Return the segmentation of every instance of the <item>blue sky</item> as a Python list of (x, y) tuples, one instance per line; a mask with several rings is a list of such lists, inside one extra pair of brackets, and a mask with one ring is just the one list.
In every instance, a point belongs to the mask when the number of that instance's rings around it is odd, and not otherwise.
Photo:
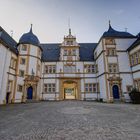
[(33, 31), (38, 37), (41, 43), (62, 42), (63, 40), (63, 36), (68, 34), (68, 20), (70, 17), (72, 31), (72, 35), (76, 35), (78, 42), (97, 42), (105, 30), (106, 31), (108, 28), (108, 21), (110, 20), (113, 27), (117, 30), (124, 31), (127, 27), (129, 32), (135, 35), (140, 31), (140, 17), (139, 10), (140, 0), (0, 0), (1, 7), (0, 18), (0, 22), (2, 27), (10, 34), (10, 31), (13, 30), (14, 32), (13, 36), (16, 41), (18, 41), (22, 34), (29, 31), (30, 25), (32, 22), (33, 26)]

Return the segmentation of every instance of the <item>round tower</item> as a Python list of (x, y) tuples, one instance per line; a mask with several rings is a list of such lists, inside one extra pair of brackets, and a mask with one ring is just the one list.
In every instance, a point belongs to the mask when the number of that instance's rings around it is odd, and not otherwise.
[(19, 41), (18, 49), (19, 53), (18, 60), (17, 83), (17, 92), (20, 92), (21, 96), (23, 102), (27, 100), (39, 100), (40, 95), (41, 81), (40, 82), (41, 74), (41, 62), (42, 48), (40, 47), (40, 43), (38, 37), (34, 34), (33, 33), (32, 28), (32, 24), (29, 32), (22, 35)]

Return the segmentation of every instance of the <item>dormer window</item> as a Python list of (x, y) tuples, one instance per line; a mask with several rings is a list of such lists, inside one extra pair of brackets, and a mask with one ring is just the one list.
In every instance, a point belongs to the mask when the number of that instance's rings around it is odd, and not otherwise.
[(114, 45), (115, 44), (115, 40), (111, 38), (109, 38), (105, 40), (105, 44), (108, 45)]
[(73, 41), (67, 41), (67, 45), (73, 45)]

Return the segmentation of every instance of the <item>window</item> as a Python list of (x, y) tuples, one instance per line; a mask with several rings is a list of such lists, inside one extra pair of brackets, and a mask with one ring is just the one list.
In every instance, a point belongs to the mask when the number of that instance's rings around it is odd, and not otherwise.
[(74, 49), (68, 49), (66, 50), (65, 48), (64, 53), (64, 55), (76, 55), (76, 50)]
[(73, 45), (73, 41), (67, 41), (67, 45)]
[(67, 55), (67, 50), (64, 50), (64, 55)]
[(131, 55), (130, 57), (131, 65), (133, 66), (135, 64), (134, 55)]
[(115, 56), (116, 55), (116, 51), (115, 48), (108, 48), (107, 51), (107, 55), (110, 56)]
[(45, 73), (56, 73), (56, 66), (54, 65), (46, 65), (45, 68)]
[(44, 92), (49, 93), (54, 93), (56, 89), (56, 88), (55, 84), (51, 83), (47, 84), (44, 84)]
[(7, 90), (9, 93), (12, 89), (12, 81), (8, 80)]
[(22, 85), (18, 85), (17, 87), (17, 91), (20, 92), (22, 92), (23, 88), (23, 86)]
[(133, 87), (132, 85), (128, 85), (126, 86), (127, 92), (131, 92)]
[(19, 75), (20, 77), (24, 77), (24, 70), (19, 70)]
[(118, 71), (118, 69), (117, 64), (109, 64), (108, 67), (108, 71), (111, 73), (117, 73)]
[(22, 45), (21, 50), (23, 51), (27, 51), (27, 45)]
[(97, 66), (95, 65), (90, 65), (86, 64), (85, 66), (84, 64), (84, 72), (87, 73), (96, 73), (97, 69)]
[(115, 40), (111, 38), (107, 39), (105, 41), (106, 46), (107, 45), (114, 45), (115, 44)]
[(138, 52), (136, 52), (135, 55), (135, 64), (138, 64), (139, 60), (138, 56)]
[(130, 55), (130, 60), (131, 66), (137, 65), (140, 64), (140, 51), (138, 49), (138, 51)]
[(25, 65), (26, 61), (26, 59), (25, 58), (21, 58), (20, 60), (20, 64), (23, 65)]
[(65, 65), (64, 68), (64, 73), (75, 73), (76, 72), (76, 68), (75, 65), (72, 65), (68, 66), (70, 65)]
[(16, 67), (16, 59), (12, 57), (11, 59), (10, 66), (11, 68), (15, 69)]
[(76, 50), (74, 48), (72, 51), (72, 55), (76, 55)]
[(92, 93), (98, 92), (98, 83), (86, 83), (85, 86), (85, 92), (94, 92)]

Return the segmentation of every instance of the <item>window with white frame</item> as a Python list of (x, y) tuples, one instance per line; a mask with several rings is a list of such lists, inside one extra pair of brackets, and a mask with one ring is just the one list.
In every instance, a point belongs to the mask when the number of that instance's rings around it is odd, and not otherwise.
[(54, 83), (50, 83), (48, 84), (44, 84), (44, 92), (47, 93), (54, 93), (56, 90), (56, 85)]
[(108, 64), (108, 69), (109, 73), (117, 73), (118, 71), (118, 65), (114, 63), (115, 64), (111, 63), (113, 64)]
[(87, 73), (96, 73), (97, 69), (97, 66), (95, 65), (85, 64), (84, 67), (84, 72)]
[(98, 92), (98, 83), (86, 83), (85, 86), (85, 92), (88, 92), (93, 93)]
[(114, 48), (107, 48), (107, 55), (110, 56), (116, 56), (116, 49)]
[(54, 65), (45, 65), (45, 73), (51, 73), (49, 74), (53, 73), (56, 73), (56, 66)]
[(16, 67), (16, 59), (12, 57), (11, 59), (10, 66), (11, 68), (15, 69)]
[(20, 77), (24, 77), (24, 70), (19, 70), (19, 75)]
[(22, 45), (21, 50), (23, 51), (27, 51), (27, 45)]
[(26, 61), (26, 59), (25, 58), (21, 58), (20, 60), (20, 64), (23, 65), (25, 65)]
[(18, 85), (17, 87), (17, 91), (20, 92), (24, 91), (23, 90), (23, 86), (22, 85)]
[(75, 73), (76, 71), (76, 66), (74, 65), (65, 65), (64, 68), (64, 73)]

